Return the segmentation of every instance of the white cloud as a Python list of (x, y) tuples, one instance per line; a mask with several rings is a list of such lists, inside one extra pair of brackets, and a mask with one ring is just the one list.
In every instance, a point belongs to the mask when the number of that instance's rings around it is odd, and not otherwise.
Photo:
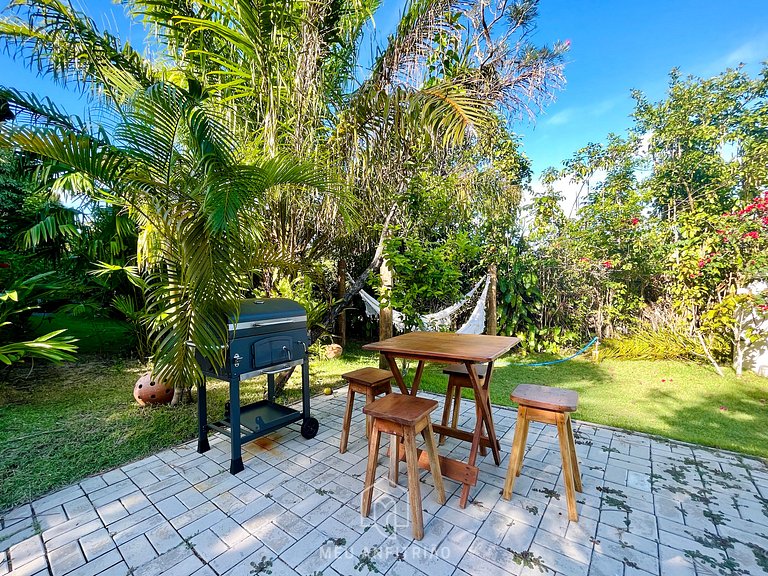
[(759, 60), (767, 58), (765, 39), (755, 40), (753, 39), (743, 44), (732, 51), (723, 58), (723, 64), (726, 66), (735, 66), (741, 63), (754, 63)]
[[(552, 184), (553, 188), (563, 196), (560, 205), (567, 216), (574, 217), (579, 206), (585, 199), (588, 189), (585, 184), (578, 183), (567, 177), (559, 179)], [(538, 179), (532, 183), (531, 187), (534, 194), (540, 193), (545, 190), (545, 185)], [(590, 180), (592, 184), (601, 181), (605, 176), (604, 171), (597, 171)], [(523, 205), (529, 204), (532, 199), (530, 195), (526, 195), (523, 199)]]
[(579, 106), (566, 108), (545, 119), (544, 124), (550, 126), (561, 126), (570, 123), (574, 118), (581, 117), (598, 118), (610, 111), (616, 106), (618, 99), (614, 98), (610, 98), (598, 102), (590, 106)]
[(721, 73), (726, 68), (734, 68), (741, 64), (752, 65), (756, 65), (763, 61), (768, 60), (768, 34), (755, 38), (751, 39), (738, 46), (723, 56), (707, 63), (699, 74), (705, 76)]
[(544, 123), (551, 126), (558, 126), (566, 124), (570, 122), (574, 115), (575, 109), (573, 108), (568, 108), (561, 111), (546, 119)]

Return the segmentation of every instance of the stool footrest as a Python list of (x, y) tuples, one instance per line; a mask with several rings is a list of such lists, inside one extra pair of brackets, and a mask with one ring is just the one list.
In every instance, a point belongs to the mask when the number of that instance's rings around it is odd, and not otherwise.
[[(447, 436), (460, 440), (468, 442), (473, 442), (473, 433), (469, 431), (433, 423), (433, 429), (436, 434)], [(492, 445), (490, 439), (486, 436), (481, 436), (479, 443), (480, 447), (490, 448)], [(497, 446), (500, 450), (500, 444), (497, 440)]]
[[(459, 483), (475, 486), (477, 483), (479, 472), (479, 468), (445, 456), (438, 455), (438, 459), (440, 464), (441, 473), (444, 478), (448, 478)], [(430, 470), (430, 465), (429, 456), (425, 450), (419, 449), (417, 451), (419, 455), (418, 463), (419, 467), (426, 470)], [(401, 450), (400, 461), (405, 461), (405, 455)], [(388, 448), (387, 455), (389, 458), (390, 453)]]

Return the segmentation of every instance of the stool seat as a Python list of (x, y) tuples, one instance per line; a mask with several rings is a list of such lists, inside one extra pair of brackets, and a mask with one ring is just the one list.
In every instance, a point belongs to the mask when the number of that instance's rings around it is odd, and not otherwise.
[(510, 398), (519, 405), (512, 450), (502, 495), (505, 500), (510, 500), (516, 477), (520, 475), (530, 421), (556, 425), (563, 470), (563, 476), (569, 520), (578, 521), (575, 492), (582, 492), (582, 484), (571, 421), (570, 413), (576, 411), (578, 403), (578, 393), (570, 390), (531, 384), (521, 384), (514, 389)]
[(348, 381), (353, 381), (360, 384), (373, 386), (377, 384), (385, 383), (389, 383), (393, 376), (390, 371), (371, 367), (365, 367), (343, 374), (342, 378)]
[(390, 433), (389, 449), (390, 463), (390, 482), (395, 486), (398, 481), (398, 471), (401, 449), (401, 440), (407, 467), (408, 481), (408, 500), (413, 538), (420, 541), (424, 534), (419, 468), (419, 456), (415, 439), (417, 433), (422, 435), (434, 483), (434, 491), (439, 504), (445, 504), (445, 491), (431, 421), (430, 414), (438, 405), (437, 401), (404, 394), (389, 394), (366, 405), (362, 410), (372, 421), (372, 426), (361, 506), (361, 513), (364, 518), (369, 515), (372, 503), (379, 452), (381, 433)]
[[(347, 403), (343, 420), (340, 441), (340, 453), (346, 453), (351, 423), (355, 394), (365, 394), (366, 403), (372, 403), (378, 395), (391, 393), (391, 381), (393, 374), (389, 371), (371, 367), (365, 367), (343, 374), (342, 378), (348, 382)], [(371, 418), (366, 417), (366, 438), (370, 437)]]
[(393, 393), (387, 395), (368, 404), (363, 408), (363, 412), (369, 416), (383, 419), (407, 426), (413, 426), (429, 414), (438, 406), (438, 402), (434, 400), (402, 394)]
[(546, 386), (530, 384), (521, 384), (514, 389), (511, 395), (511, 400), (518, 404), (551, 411), (560, 412), (573, 412), (577, 410), (578, 402), (578, 394), (576, 391)]
[[(443, 374), (454, 375), (459, 375), (468, 376), (466, 365), (462, 364), (453, 364), (446, 366), (443, 370)], [(480, 379), (484, 379), (487, 371), (487, 364), (476, 364), (475, 369), (477, 374)], [(462, 385), (471, 387), (471, 383), (468, 378), (464, 381), (462, 381)]]

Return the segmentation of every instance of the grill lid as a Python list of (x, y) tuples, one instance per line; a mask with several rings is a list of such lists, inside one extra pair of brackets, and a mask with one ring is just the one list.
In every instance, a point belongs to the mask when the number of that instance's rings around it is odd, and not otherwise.
[(229, 331), (238, 331), (254, 328), (274, 326), (277, 330), (281, 324), (306, 323), (307, 319), (306, 310), (299, 304), (293, 300), (282, 298), (273, 298), (269, 299), (248, 299), (241, 302), (237, 324), (232, 317), (228, 326)]

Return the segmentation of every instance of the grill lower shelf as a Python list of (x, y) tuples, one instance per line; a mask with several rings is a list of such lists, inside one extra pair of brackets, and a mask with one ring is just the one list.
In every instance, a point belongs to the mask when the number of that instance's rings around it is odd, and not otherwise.
[[(302, 420), (303, 414), (299, 411), (265, 399), (257, 402), (240, 407), (240, 414), (241, 428), (245, 429), (241, 435), (241, 442), (248, 442), (286, 425)], [(222, 420), (217, 422), (209, 424), (209, 428), (215, 429), (231, 438), (231, 424), (229, 420)]]

